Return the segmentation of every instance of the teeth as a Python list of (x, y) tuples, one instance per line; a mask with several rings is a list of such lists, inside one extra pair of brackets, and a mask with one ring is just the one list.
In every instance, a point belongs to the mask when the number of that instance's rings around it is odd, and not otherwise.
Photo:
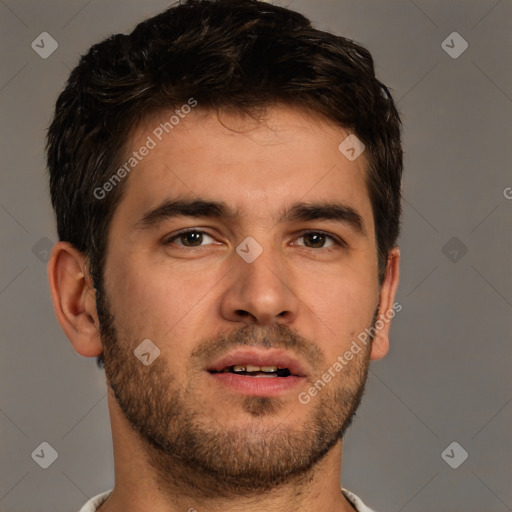
[[(236, 372), (257, 372), (259, 371), (271, 373), (273, 372), (277, 372), (278, 368), (277, 366), (257, 366), (249, 364), (245, 365), (234, 365), (233, 367), (233, 371)], [(229, 371), (229, 369), (227, 369), (223, 371)]]

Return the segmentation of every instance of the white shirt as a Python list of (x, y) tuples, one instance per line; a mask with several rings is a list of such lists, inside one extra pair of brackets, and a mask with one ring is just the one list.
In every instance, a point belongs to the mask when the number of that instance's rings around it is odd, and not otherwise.
[[(112, 491), (113, 490), (108, 491), (96, 496), (90, 500), (81, 508), (79, 512), (95, 512), (100, 505), (108, 498)], [(361, 500), (361, 499), (346, 489), (342, 489), (342, 491), (348, 501), (353, 505), (357, 512), (375, 512), (365, 505)]]

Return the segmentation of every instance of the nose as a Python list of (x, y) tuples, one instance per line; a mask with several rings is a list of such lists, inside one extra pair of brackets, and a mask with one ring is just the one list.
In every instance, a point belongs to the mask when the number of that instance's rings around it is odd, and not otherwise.
[(276, 322), (290, 324), (296, 319), (299, 302), (294, 290), (293, 272), (278, 249), (266, 249), (250, 264), (236, 253), (233, 254), (233, 265), (232, 270), (229, 274), (229, 283), (221, 298), (221, 314), (227, 321), (261, 325), (270, 325)]

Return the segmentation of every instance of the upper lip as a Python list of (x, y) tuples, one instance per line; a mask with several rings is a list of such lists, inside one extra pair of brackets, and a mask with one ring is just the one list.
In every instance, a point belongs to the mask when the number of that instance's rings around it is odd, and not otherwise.
[(264, 351), (258, 351), (247, 349), (238, 349), (227, 354), (208, 366), (207, 371), (221, 371), (228, 367), (236, 365), (243, 365), (250, 364), (256, 366), (276, 366), (279, 368), (287, 368), (293, 376), (306, 377), (306, 370), (304, 365), (298, 360), (285, 352), (273, 349), (268, 349)]

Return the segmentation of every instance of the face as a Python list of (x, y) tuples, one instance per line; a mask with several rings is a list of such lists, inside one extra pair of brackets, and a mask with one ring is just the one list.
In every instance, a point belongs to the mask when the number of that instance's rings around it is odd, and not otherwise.
[[(167, 116), (146, 120), (131, 140), (130, 154), (147, 144), (149, 135), (155, 144), (132, 170), (111, 224), (102, 293), (98, 305), (106, 320), (102, 325), (106, 377), (117, 398), (120, 411), (140, 435), (151, 464), (164, 481), (179, 471), (205, 492), (219, 495), (270, 489), (280, 482), (304, 475), (338, 443), (359, 402), (367, 375), (371, 344), (365, 346), (327, 382), (323, 375), (349, 348), (358, 335), (372, 325), (379, 298), (376, 243), (371, 205), (365, 182), (366, 162), (364, 153), (351, 162), (337, 148), (349, 133), (316, 117), (289, 107), (269, 108), (263, 123), (238, 115), (195, 110), (159, 140), (154, 131)], [(145, 339), (144, 352), (145, 365), (133, 353)], [(317, 393), (308, 392), (317, 382)]]

